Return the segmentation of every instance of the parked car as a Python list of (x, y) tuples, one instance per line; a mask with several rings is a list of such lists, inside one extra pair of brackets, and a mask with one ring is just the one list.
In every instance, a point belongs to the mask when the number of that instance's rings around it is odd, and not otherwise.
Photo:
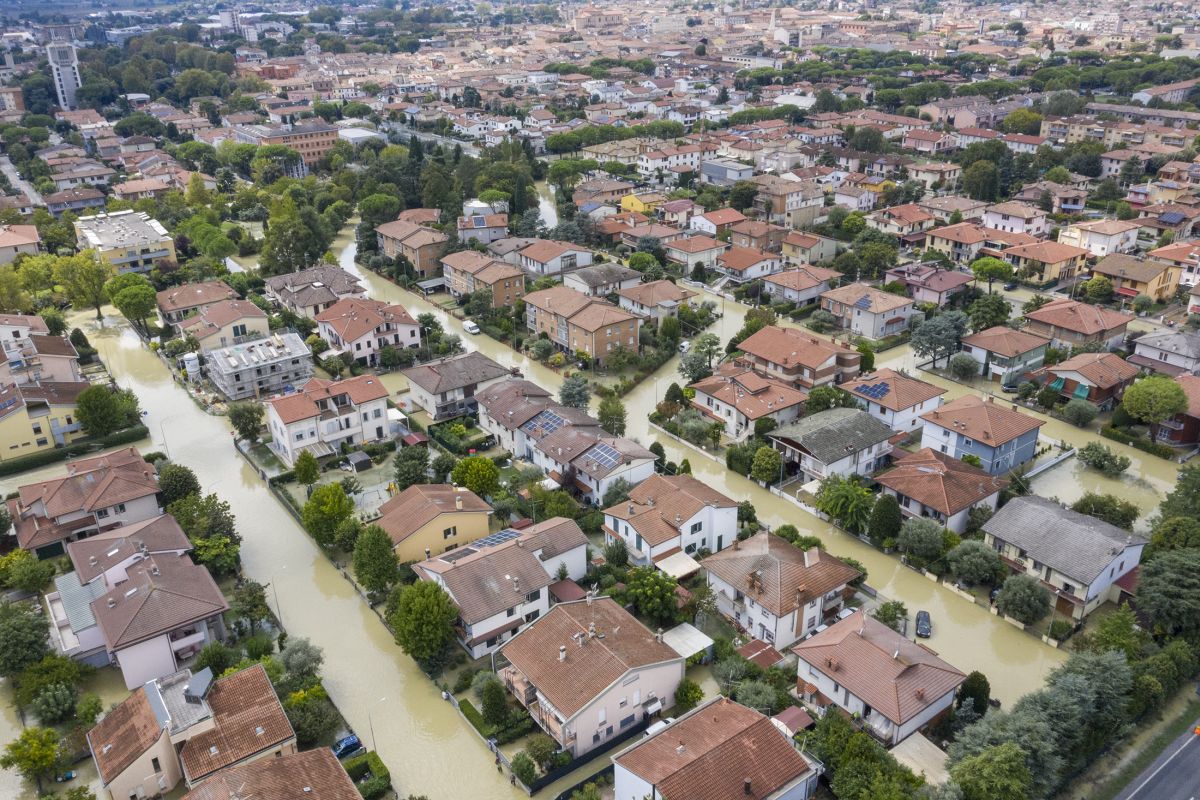
[(814, 628), (805, 638), (811, 638), (817, 635), (829, 628), (828, 624), (821, 624)]
[(922, 610), (917, 612), (915, 631), (917, 636), (921, 638), (929, 638), (932, 633), (932, 628), (930, 614), (926, 611)]
[(1011, 281), (1004, 284), (1003, 288), (1007, 291), (1015, 291), (1018, 287), (1018, 283), (1015, 281)]
[(332, 746), (332, 750), (336, 758), (340, 760), (359, 754), (365, 749), (357, 735), (351, 734), (336, 741)]
[(676, 720), (672, 717), (666, 717), (655, 722), (649, 726), (643, 734), (643, 738), (648, 738), (656, 734), (667, 727)]
[(1016, 394), (1019, 390), (1019, 383), (1004, 383), (1000, 386), (1003, 393), (1010, 394)]
[(839, 611), (837, 615), (837, 618), (839, 621), (847, 618), (855, 613), (857, 609), (846, 607)]
[(466, 333), (474, 335), (480, 334), (481, 330), (477, 323), (472, 320), (466, 320), (463, 324), (463, 328)]
[(678, 344), (678, 349), (681, 354), (686, 354), (689, 350), (691, 345), (689, 340), (683, 340)]

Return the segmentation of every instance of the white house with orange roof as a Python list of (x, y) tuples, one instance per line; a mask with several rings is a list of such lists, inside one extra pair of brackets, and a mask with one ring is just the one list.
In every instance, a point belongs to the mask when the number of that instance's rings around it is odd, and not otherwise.
[(420, 347), (420, 326), (403, 306), (371, 299), (350, 297), (340, 300), (317, 315), (318, 333), (334, 351), (328, 355), (342, 354), (345, 358), (370, 366), (378, 364), (379, 352), (385, 347), (399, 349)]
[(728, 363), (720, 366), (714, 374), (690, 385), (696, 392), (691, 405), (713, 420), (723, 424), (727, 436), (736, 441), (741, 441), (753, 434), (758, 419), (770, 418), (779, 426), (792, 422), (802, 414), (807, 394), (785, 381), (765, 376), (737, 363)]
[(823, 293), (820, 297), (822, 309), (834, 315), (842, 328), (870, 339), (880, 339), (907, 330), (910, 317), (914, 311), (914, 302), (908, 297), (895, 295), (861, 283), (852, 283)]
[(384, 441), (389, 435), (387, 412), (388, 391), (377, 376), (361, 375), (338, 381), (312, 379), (298, 391), (266, 402), (266, 424), (272, 435), (271, 449), (290, 467), (305, 448), (318, 457), (334, 455), (342, 443), (360, 446), (370, 442)]

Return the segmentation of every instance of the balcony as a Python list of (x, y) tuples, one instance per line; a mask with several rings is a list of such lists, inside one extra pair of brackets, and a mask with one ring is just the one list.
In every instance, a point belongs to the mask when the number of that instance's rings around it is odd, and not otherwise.
[(191, 648), (197, 648), (203, 645), (207, 638), (207, 631), (204, 629), (197, 630), (190, 628), (182, 631), (177, 631), (171, 632), (168, 636), (171, 648), (175, 653)]
[(530, 709), (531, 713), (537, 706), (537, 691), (535, 686), (519, 671), (511, 665), (500, 670), (499, 676), (507, 688), (523, 706)]

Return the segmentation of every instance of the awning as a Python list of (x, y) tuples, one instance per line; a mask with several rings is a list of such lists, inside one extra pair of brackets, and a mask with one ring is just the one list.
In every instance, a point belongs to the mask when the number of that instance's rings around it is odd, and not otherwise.
[(408, 446), (421, 445), (426, 444), (428, 440), (427, 436), (421, 433), (411, 433), (403, 437), (402, 441), (404, 445)]
[(1065, 377), (1057, 377), (1048, 387), (1056, 391), (1062, 389), (1064, 385), (1065, 381)]
[(663, 706), (661, 700), (656, 698), (650, 701), (643, 706), (643, 710), (647, 715), (656, 713), (662, 710)]
[(699, 653), (706, 652), (713, 646), (714, 640), (692, 625), (687, 623), (682, 623), (663, 633), (663, 642), (670, 647), (683, 658), (689, 658)]
[(668, 575), (678, 580), (695, 573), (701, 569), (700, 564), (689, 555), (683, 552), (677, 552), (660, 560), (655, 560), (655, 566)]
[(1084, 384), (1077, 384), (1077, 385), (1073, 393), (1073, 397), (1086, 400), (1090, 393), (1090, 387)]
[(1122, 286), (1115, 289), (1115, 293), (1123, 296), (1132, 297), (1136, 297), (1139, 293), (1135, 288)]

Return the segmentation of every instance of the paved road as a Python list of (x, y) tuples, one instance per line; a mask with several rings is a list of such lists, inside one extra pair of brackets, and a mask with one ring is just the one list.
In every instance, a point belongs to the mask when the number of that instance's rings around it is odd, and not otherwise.
[(44, 205), (43, 197), (34, 189), (34, 187), (22, 178), (8, 156), (0, 156), (0, 169), (8, 179), (14, 189), (25, 194), (34, 205)]
[(1200, 725), (1200, 719), (1191, 728), (1171, 743), (1155, 761), (1127, 787), (1115, 800), (1196, 800), (1200, 795), (1200, 769), (1197, 765), (1197, 760), (1200, 756), (1200, 735), (1194, 732)]

